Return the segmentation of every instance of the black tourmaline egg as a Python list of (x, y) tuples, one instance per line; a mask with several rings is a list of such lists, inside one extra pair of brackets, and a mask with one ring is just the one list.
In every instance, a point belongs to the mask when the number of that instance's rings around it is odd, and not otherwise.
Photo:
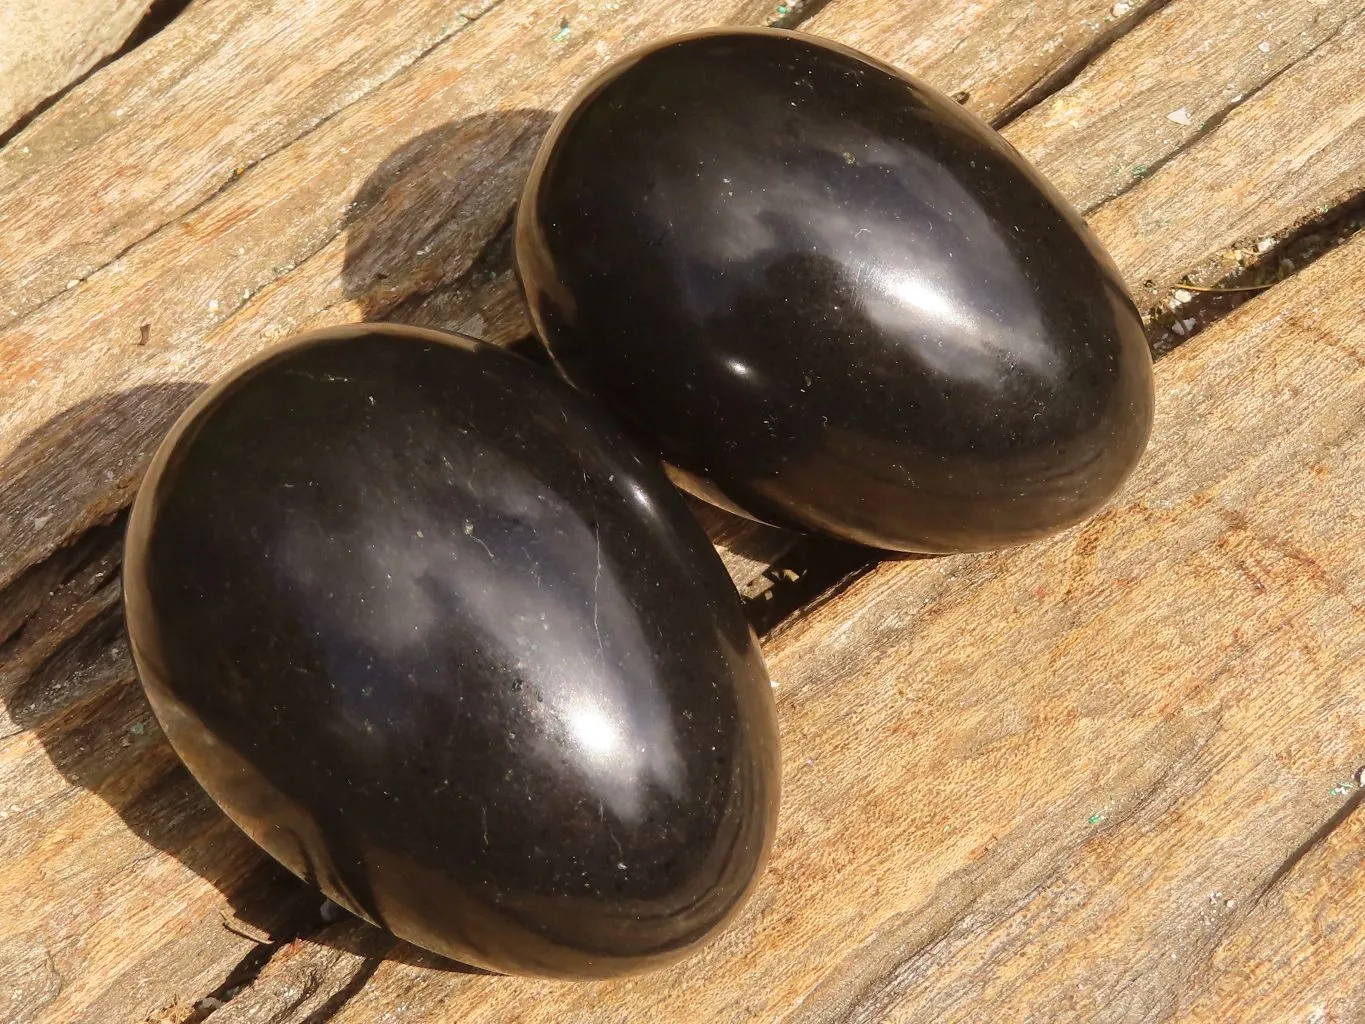
[(482, 343), (411, 329), (363, 325), (306, 336), (260, 357), (208, 391), (176, 425), (147, 472), (129, 526), (125, 582), (128, 627), (145, 689), (172, 745), (215, 801), (270, 854), (353, 912), (435, 952), (495, 970), (567, 977), (613, 975), (674, 960), (728, 921), (754, 884), (772, 839), (779, 794), (774, 706), (764, 666), (723, 566), (662, 470), (601, 413), (546, 370)]
[(771, 522), (892, 549), (933, 552), (980, 549), (1026, 541), (1079, 521), (1109, 499), (1139, 458), (1149, 432), (1153, 402), (1150, 360), (1139, 315), (1110, 259), (1073, 209), (995, 132), (935, 90), (846, 48), (790, 32), (725, 30), (673, 39), (627, 58), (593, 81), (558, 119), (539, 154), (518, 213), (518, 267), (536, 328), (567, 379), (626, 415), (700, 495)]

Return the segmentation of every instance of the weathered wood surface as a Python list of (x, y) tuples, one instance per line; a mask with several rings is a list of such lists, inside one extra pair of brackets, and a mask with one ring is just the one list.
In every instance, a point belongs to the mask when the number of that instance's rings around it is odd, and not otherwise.
[(918, 76), (957, 98), (975, 113), (994, 124), (1010, 120), (1013, 113), (1034, 104), (1115, 39), (1132, 29), (1168, 0), (1032, 0), (1028, 2), (963, 3), (959, 0), (882, 0), (878, 2), (834, 2), (803, 24), (803, 30), (837, 39)]
[[(504, 0), (469, 41), (459, 40), (469, 20), (443, 3), (439, 20), (418, 4), (350, 6), (337, 0), (305, 30), (278, 31), (279, 9), (261, 4), (196, 4), (166, 32), (66, 98), (0, 154), (0, 264), (17, 269), (0, 292), (0, 313), (11, 320), (0, 336), (0, 453), (14, 482), (0, 494), (0, 586), (74, 534), (126, 504), (150, 448), (192, 393), (180, 384), (209, 380), (238, 357), (306, 323), (382, 316), (484, 331), (497, 338), (523, 330), (505, 265), (472, 291), (466, 272), (515, 202), (516, 184), (553, 107), (613, 52), (700, 21), (756, 18), (767, 6), (741, 2), (680, 11), (622, 4), (570, 20), (567, 37), (543, 6)], [(1103, 231), (1132, 282), (1163, 285), (1247, 235), (1273, 235), (1359, 186), (1359, 100), (1351, 48), (1359, 18), (1347, 30), (1261, 94), (1256, 86), (1284, 70), (1273, 64), (1242, 80), (1251, 97), (1181, 153), (1179, 169), (1152, 188), (1146, 179), (1097, 215), (1097, 227), (1125, 219), (1123, 230)], [(881, 24), (892, 57), (920, 38), (942, 38), (947, 54), (927, 68), (946, 89), (962, 80), (950, 40), (963, 27), (953, 5), (887, 25), (881, 4), (833, 4), (814, 23)], [(1066, 89), (1006, 133), (1030, 156), (1047, 156), (1047, 127), (1072, 93)], [(1224, 22), (1237, 25), (1242, 47), (1258, 53), (1262, 11), (1177, 2), (1133, 33), (1190, 8), (1217, 9)], [(989, 45), (989, 27), (1012, 39), (1024, 0), (998, 0), (966, 57)], [(1142, 107), (1129, 122), (1120, 112), (1103, 123), (1117, 141), (1175, 124)], [(406, 242), (434, 204), (449, 227), (420, 258)], [(1086, 53), (1094, 38), (1062, 30), (1054, 53)], [(310, 80), (273, 85), (273, 69), (303, 63)], [(1335, 112), (1331, 133), (1310, 119), (1319, 107)], [(977, 108), (989, 117), (1011, 101), (986, 97)], [(451, 317), (451, 301), (487, 303)], [(1085, 152), (1103, 153), (1106, 142), (1090, 133)], [(439, 169), (435, 143), (456, 156)], [(1092, 70), (1132, 66), (1104, 57)], [(1012, 80), (1014, 91), (1031, 89), (1032, 75)], [(357, 33), (383, 41), (357, 50)], [(1224, 82), (1205, 79), (1204, 86), (1221, 96)]]
[(465, 976), (381, 958), (388, 947), (377, 934), (346, 922), (275, 959), (253, 986), (215, 1015), (215, 1024), (305, 1021), (325, 1005), (334, 1021), (849, 1021), (1356, 1020), (1365, 986), (1349, 969), (1363, 958), (1352, 912), (1364, 902), (1355, 775), (1365, 757), (1365, 517), (1359, 499), (1365, 456), (1365, 235), (1161, 361), (1157, 429), (1149, 459), (1108, 512), (1053, 540), (1007, 553), (885, 563), (840, 596), (766, 644), (782, 721), (784, 805), (775, 858), (749, 910), (711, 949), (672, 970), (632, 981), (582, 986)]
[(95, 272), (233, 182), (241, 173), (323, 123), (459, 32), (496, 0), (473, 0), (465, 4), (420, 0), (332, 0), (302, 8), (276, 0), (210, 1), (192, 6), (169, 28), (71, 94), (0, 154), (0, 221), (8, 227), (0, 244), (0, 263), (7, 267), (5, 292), (0, 293), (0, 324), (18, 317)]
[(1184, 1005), (1183, 1019), (1218, 1024), (1229, 1021), (1298, 1021), (1343, 1024), (1365, 1019), (1365, 950), (1358, 938), (1359, 923), (1365, 913), (1365, 889), (1359, 882), (1365, 863), (1365, 817), (1352, 810), (1341, 822), (1307, 850), (1272, 898), (1261, 900), (1209, 955), (1207, 984)]
[(0, 8), (0, 136), (11, 130), (17, 122), (122, 47), (146, 13), (152, 0), (7, 0)]
[[(99, 187), (122, 188), (120, 205), (107, 206), (79, 173), (66, 176), (49, 216), (65, 235), (29, 229), (36, 291), (0, 293), (0, 308), (18, 310), (0, 336), (0, 580), (12, 582), (0, 605), (0, 804), (0, 863), (21, 865), (0, 873), (0, 977), (15, 978), (14, 1021), (133, 1020), (174, 1002), (185, 1008), (219, 984), (255, 943), (222, 925), (225, 912), (239, 932), (285, 935), (317, 923), (316, 908), (215, 815), (173, 762), (138, 694), (117, 627), (117, 524), (29, 569), (62, 542), (126, 503), (151, 444), (200, 386), (244, 354), (295, 327), (368, 316), (459, 327), (508, 342), (525, 332), (500, 239), (523, 171), (552, 109), (605, 60), (644, 40), (709, 21), (764, 19), (766, 4), (641, 2), (579, 7), (501, 0), (468, 25), (426, 4), (351, 4), (349, 31), (369, 44), (364, 52), (291, 20), (288, 7), (207, 1), (145, 46), (76, 89), (0, 153), (0, 221), (25, 209), (23, 181), (42, 182), (94, 146), (110, 160), (121, 151), (103, 140), (113, 111), (136, 101), (159, 146), (159, 188), (143, 188), (131, 163)], [(1247, 218), (1280, 232), (1309, 215), (1317, 199), (1338, 167), (1354, 142), (1318, 132), (1324, 118), (1347, 118), (1363, 87), (1341, 75), (1340, 36), (1248, 98), (1125, 195), (1096, 211), (1095, 223), (1133, 283), (1196, 252), (1168, 281), (1234, 242)], [(384, 941), (350, 924), (278, 953), (261, 983), (213, 1015), (300, 1021), (364, 988), (348, 1020), (377, 1019), (382, 998), (419, 1020), (444, 1000), (469, 998), (442, 973), (364, 958)], [(937, 31), (943, 48), (930, 79), (956, 92), (985, 52), (1013, 62), (1014, 33), (1038, 30), (1033, 0), (976, 5), (970, 46), (941, 25), (962, 25), (959, 5), (910, 5), (899, 22), (874, 0), (836, 0), (811, 24), (879, 25), (885, 55)], [(726, 938), (711, 965), (742, 949), (751, 962), (797, 957), (790, 978), (813, 977), (838, 959), (813, 931), (768, 946), (763, 922), (775, 896), (761, 898), (751, 929)], [(879, 915), (919, 882), (874, 831), (854, 832), (863, 857), (886, 857), (878, 883), (839, 913)], [(991, 118), (1067, 70), (1066, 53), (968, 100)], [(778, 871), (816, 879), (849, 851), (787, 831)], [(1260, 36), (1259, 9), (1177, 0), (1159, 14), (1120, 19), (1135, 38), (1165, 15), (1217, 6), (1244, 37)], [(640, 978), (633, 990), (664, 1019), (686, 1019), (667, 978)], [(771, 644), (774, 660), (817, 622), (834, 637), (849, 595)], [(1105, 212), (1127, 201), (1138, 211), (1185, 208), (1178, 233)], [(1208, 176), (1192, 187), (1179, 161), (1199, 166), (1208, 152), (1238, 169), (1235, 190)], [(846, 742), (848, 732), (790, 732), (788, 761)], [(272, 88), (272, 73), (308, 61), (310, 80), (291, 95)], [(1089, 56), (1107, 39), (1055, 28), (1067, 54)], [(1114, 45), (1072, 86), (1117, 75)], [(730, 562), (737, 577), (760, 570), (771, 553), (760, 546)], [(1331, 75), (1305, 75), (1294, 94), (1275, 91), (1301, 67), (1325, 58)], [(848, 778), (868, 785), (883, 760), (870, 746)], [(870, 600), (887, 574), (948, 562), (885, 567), (853, 591)], [(848, 1004), (853, 1019), (876, 1019), (878, 1002), (862, 990)], [(818, 631), (802, 654), (836, 685), (841, 662), (817, 662)], [(814, 1020), (831, 1015), (830, 982), (808, 996)], [(1068, 625), (1057, 610), (1032, 624), (1054, 642)], [(583, 1010), (580, 1019), (636, 1019), (645, 1004), (621, 1003), (616, 1017)], [(1033, 128), (1025, 147), (1046, 147), (1064, 123)], [(541, 1013), (584, 1004), (553, 986)], [(1066, 89), (1005, 130), (1011, 134), (1069, 96)], [(1118, 103), (1109, 128), (1117, 141), (1134, 135)], [(1284, 1005), (1278, 980), (1267, 977), (1261, 1005)], [(1238, 163), (1236, 146), (1253, 144), (1272, 158)], [(207, 125), (176, 121), (177, 101), (178, 95)], [(1082, 20), (1095, 5), (1045, 5)], [(16, 170), (16, 145), (44, 162)], [(907, 622), (918, 598), (893, 589)], [(783, 900), (816, 899), (799, 881)], [(756, 543), (747, 531), (726, 542), (745, 550)], [(1150, 129), (1151, 111), (1136, 105), (1131, 116)], [(916, 852), (951, 862), (957, 848)], [(202, 37), (218, 32), (223, 59)], [(849, 677), (874, 669), (849, 659)], [(735, 527), (718, 517), (713, 537)], [(899, 657), (921, 656), (916, 639)]]
[[(1276, 115), (1303, 119), (1297, 130), (1304, 157), (1342, 174), (1351, 141), (1333, 130), (1317, 137), (1307, 124), (1348, 128), (1362, 117), (1358, 88), (1345, 80), (1347, 70), (1361, 69), (1360, 21), (1365, 5), (1357, 0), (1306, 0), (1296, 3), (1263, 1), (1244, 4), (1234, 19), (1222, 3), (1174, 4), (1163, 8), (1118, 42), (1053, 101), (1023, 115), (1011, 130), (1012, 141), (1085, 212), (1124, 192), (1219, 126), (1221, 120), (1264, 88), (1275, 89), (1279, 102), (1260, 108), (1289, 107)], [(1209, 183), (1236, 190), (1238, 167), (1214, 161), (1214, 169), (1229, 178)], [(1294, 102), (1308, 80), (1314, 81), (1311, 105)], [(1243, 150), (1245, 157), (1274, 160), (1276, 150)], [(1248, 139), (1235, 133), (1228, 138), (1244, 148)], [(1321, 81), (1325, 74), (1338, 78), (1334, 85)]]
[[(1145, 282), (1139, 294), (1151, 299), (1189, 270), (1209, 262), (1213, 279), (1231, 269), (1225, 249), (1241, 239), (1274, 244), (1277, 236), (1365, 188), (1365, 91), (1360, 87), (1365, 56), (1365, 6), (1356, 0), (1333, 0), (1319, 6), (1317, 20), (1293, 20), (1288, 28), (1304, 25), (1295, 36), (1280, 35), (1266, 28), (1270, 15), (1243, 24), (1257, 29), (1224, 46), (1230, 66), (1239, 47), (1266, 59), (1263, 65), (1218, 77), (1206, 66), (1202, 90), (1217, 89), (1223, 108), (1201, 100), (1199, 81), (1185, 80), (1178, 91), (1163, 92), (1153, 84), (1152, 91), (1189, 110), (1209, 110), (1193, 137), (1152, 145), (1132, 172), (1147, 175), (1159, 166), (1166, 182), (1181, 182), (1183, 189), (1131, 188), (1090, 213), (1096, 231), (1126, 240), (1112, 253), (1133, 280)], [(1190, 45), (1199, 33), (1176, 36), (1184, 6), (1173, 5), (1133, 36), (1132, 51), (1115, 49), (1113, 61), (1131, 60), (1139, 68), (1168, 47)], [(1072, 107), (1070, 92), (1038, 117), (1066, 123), (1085, 102), (1122, 110), (1122, 87), (1097, 66), (1093, 77), (1077, 84), (1082, 100)], [(1166, 134), (1163, 122), (1176, 128), (1149, 97), (1138, 105), (1144, 125), (1155, 135)], [(1018, 140), (1027, 146), (1044, 128), (1031, 122), (1019, 126)], [(1130, 147), (1130, 133), (1111, 130), (1104, 134), (1117, 147)], [(1077, 154), (1092, 154), (1092, 142), (1074, 137)], [(1270, 63), (1278, 48), (1295, 54), (1285, 63)], [(1100, 178), (1104, 161), (1091, 156), (1086, 160)], [(1060, 166), (1064, 156), (1042, 159)], [(1272, 47), (1269, 55), (1261, 53), (1261, 42)], [(1093, 139), (1093, 127), (1078, 133)], [(1188, 5), (1205, 10), (1222, 5)], [(1232, 87), (1240, 91), (1223, 100)]]

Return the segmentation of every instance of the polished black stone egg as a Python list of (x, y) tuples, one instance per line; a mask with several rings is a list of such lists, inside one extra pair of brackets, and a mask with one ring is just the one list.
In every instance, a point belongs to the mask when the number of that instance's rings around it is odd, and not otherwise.
[(779, 789), (775, 713), (767, 674), (731, 583), (713, 549), (655, 460), (551, 372), (486, 344), (413, 329), (364, 325), (307, 335), (251, 362), (211, 389), (182, 417), (153, 460), (131, 514), (124, 571), (127, 620), (139, 673), (169, 741), (214, 800), (264, 849), (333, 900), (418, 946), (491, 970), (568, 977), (610, 976), (675, 960), (730, 920), (755, 882), (772, 840)]
[(517, 216), (518, 269), (535, 326), (565, 377), (625, 415), (698, 494), (766, 521), (896, 550), (939, 552), (981, 549), (1027, 541), (1075, 523), (1098, 509), (1119, 487), (1145, 448), (1153, 411), (1151, 365), (1140, 317), (1112, 262), (1076, 212), (1005, 140), (942, 93), (851, 50), (804, 35), (770, 30), (721, 30), (672, 39), (622, 60), (587, 86), (553, 125), (534, 166)]

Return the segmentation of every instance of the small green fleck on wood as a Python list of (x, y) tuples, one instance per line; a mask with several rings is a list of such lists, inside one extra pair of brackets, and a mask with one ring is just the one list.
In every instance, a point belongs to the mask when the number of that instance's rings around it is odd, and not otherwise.
[(778, 3), (776, 6), (776, 12), (779, 17), (786, 17), (791, 11), (791, 7), (785, 3)]
[(553, 37), (553, 41), (557, 43), (566, 41), (570, 37), (571, 33), (569, 20), (562, 20), (558, 30)]
[(1097, 811), (1089, 817), (1088, 822), (1092, 827), (1103, 822), (1107, 816), (1107, 812), (1103, 811)]
[(1140, 179), (1148, 176), (1150, 172), (1148, 165), (1138, 165), (1132, 169), (1132, 177)]
[(1338, 797), (1344, 796), (1350, 793), (1354, 787), (1348, 783), (1338, 783), (1332, 787), (1330, 791), (1331, 795)]

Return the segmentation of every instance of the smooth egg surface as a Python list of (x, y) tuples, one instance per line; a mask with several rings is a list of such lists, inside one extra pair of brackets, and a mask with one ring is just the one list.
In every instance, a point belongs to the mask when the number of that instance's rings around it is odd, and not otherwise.
[(563, 375), (628, 418), (698, 494), (762, 520), (895, 550), (941, 552), (982, 549), (1027, 541), (1082, 520), (1114, 494), (1145, 448), (1153, 411), (1151, 363), (1140, 317), (1112, 262), (1077, 213), (1005, 140), (953, 101), (913, 78), (837, 44), (777, 30), (720, 30), (669, 40), (626, 58), (589, 84), (559, 118), (542, 146), (519, 208), (516, 238), (519, 272), (534, 324)]
[(409, 942), (486, 969), (563, 977), (602, 977), (667, 963), (706, 939), (735, 914), (758, 876), (773, 836), (778, 799), (777, 735), (769, 680), (733, 587), (713, 549), (658, 465), (596, 408), (546, 370), (484, 343), (406, 328), (362, 325), (307, 335), (248, 364), (208, 391), (180, 420), (154, 459), (136, 500), (126, 545), (126, 618), (144, 687), (170, 742), (208, 793), (262, 848), (335, 901)]

